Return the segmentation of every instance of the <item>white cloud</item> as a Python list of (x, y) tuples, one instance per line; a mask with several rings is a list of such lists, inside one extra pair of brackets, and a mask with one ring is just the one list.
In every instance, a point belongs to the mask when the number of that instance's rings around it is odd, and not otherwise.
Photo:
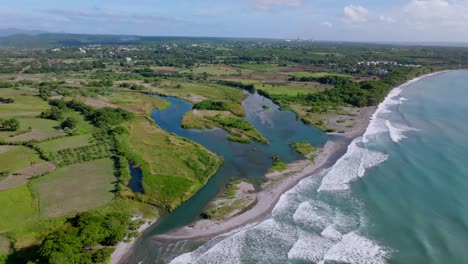
[(334, 25), (330, 22), (327, 21), (320, 23), (320, 26), (326, 28), (332, 28), (333, 26)]
[(367, 21), (367, 17), (369, 13), (368, 9), (362, 6), (357, 5), (350, 5), (343, 8), (343, 17), (344, 21), (349, 22), (363, 22)]
[(300, 6), (303, 4), (303, 0), (251, 0), (258, 9), (263, 10), (268, 10), (275, 6), (292, 6), (292, 7), (296, 6)]
[(395, 19), (389, 16), (381, 15), (380, 14), (379, 19), (380, 21), (390, 23), (395, 23), (396, 21)]

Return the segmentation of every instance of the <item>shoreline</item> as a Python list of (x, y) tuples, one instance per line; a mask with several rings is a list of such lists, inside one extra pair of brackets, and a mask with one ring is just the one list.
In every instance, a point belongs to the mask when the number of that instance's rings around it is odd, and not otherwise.
[[(128, 242), (120, 241), (116, 246), (113, 253), (111, 255), (108, 263), (110, 264), (114, 264), (121, 263), (121, 262), (124, 258), (130, 251), (139, 237), (134, 237)], [(158, 218), (154, 218), (156, 219), (145, 219), (145, 223), (140, 226), (137, 230), (140, 234), (144, 232), (155, 223), (156, 223)]]
[(341, 136), (339, 140), (335, 141), (328, 140), (325, 144), (321, 151), (315, 159), (315, 162), (304, 167), (299, 171), (291, 175), (270, 184), (265, 188), (256, 193), (257, 197), (256, 203), (250, 209), (223, 222), (218, 222), (207, 219), (198, 220), (189, 226), (184, 226), (160, 235), (153, 236), (152, 239), (162, 243), (170, 243), (185, 240), (207, 240), (212, 238), (235, 230), (247, 225), (256, 223), (268, 218), (282, 195), (293, 188), (304, 178), (309, 177), (334, 164), (344, 153), (352, 140), (363, 135), (371, 120), (371, 117), (377, 108), (373, 107), (365, 113), (365, 117), (360, 120), (355, 128), (346, 133), (328, 133), (331, 135)]
[[(208, 240), (214, 237), (234, 231), (246, 226), (255, 224), (269, 217), (274, 208), (282, 195), (293, 188), (304, 178), (309, 177), (334, 164), (340, 157), (344, 155), (349, 144), (356, 138), (364, 136), (371, 122), (379, 112), (382, 103), (377, 106), (369, 108), (351, 131), (344, 133), (327, 133), (339, 137), (338, 141), (327, 141), (323, 148), (322, 152), (316, 157), (314, 164), (307, 165), (298, 172), (279, 181), (273, 183), (256, 193), (257, 197), (257, 203), (248, 210), (225, 221), (218, 223), (212, 220), (204, 219), (196, 221), (189, 226), (184, 226), (160, 235), (153, 236), (151, 239), (163, 243), (171, 243), (183, 240)], [(390, 90), (386, 98), (392, 95), (392, 91), (399, 89), (424, 78), (451, 71), (449, 70), (444, 70), (423, 75), (412, 79)], [(109, 263), (120, 263), (131, 250), (136, 240), (135, 238), (132, 242), (126, 243), (125, 248), (122, 247), (121, 251), (115, 262)]]

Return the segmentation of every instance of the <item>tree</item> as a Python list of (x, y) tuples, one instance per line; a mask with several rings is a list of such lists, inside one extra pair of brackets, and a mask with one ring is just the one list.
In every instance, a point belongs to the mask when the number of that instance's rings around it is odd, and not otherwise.
[(19, 121), (17, 119), (11, 118), (13, 119), (1, 120), (0, 118), (0, 125), (3, 130), (15, 131), (19, 129), (20, 125)]
[(66, 128), (71, 129), (75, 128), (78, 122), (75, 118), (69, 117), (67, 117), (61, 124), (61, 128), (64, 129)]
[(62, 118), (62, 112), (60, 108), (55, 106), (54, 106), (50, 109), (45, 111), (40, 114), (41, 119), (42, 118), (56, 120), (61, 120)]

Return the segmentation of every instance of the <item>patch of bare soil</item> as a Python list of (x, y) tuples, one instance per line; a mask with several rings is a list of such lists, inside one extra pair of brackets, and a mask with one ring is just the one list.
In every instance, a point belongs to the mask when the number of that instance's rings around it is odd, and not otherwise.
[(44, 163), (35, 164), (11, 174), (4, 179), (5, 180), (0, 181), (0, 191), (2, 191), (18, 187), (27, 183), (29, 179), (38, 176), (48, 173), (52, 172), (57, 168), (54, 164), (50, 162), (42, 162)]
[(8, 138), (7, 141), (10, 142), (23, 142), (33, 140), (42, 140), (58, 136), (66, 135), (66, 133), (62, 130), (55, 131), (51, 132), (46, 132), (33, 129), (32, 130), (32, 131), (12, 137)]

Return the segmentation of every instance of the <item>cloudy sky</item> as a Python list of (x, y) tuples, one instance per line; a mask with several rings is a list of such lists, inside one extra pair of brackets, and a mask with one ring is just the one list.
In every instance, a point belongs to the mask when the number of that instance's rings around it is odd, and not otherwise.
[(239, 37), (296, 38), (322, 40), (371, 41), (407, 41), (468, 42), (468, 0), (289, 0), (82, 0), (78, 1), (60, 0), (0, 0), (0, 28), (11, 28), (45, 30), (54, 32), (123, 34), (177, 36), (216, 36)]

